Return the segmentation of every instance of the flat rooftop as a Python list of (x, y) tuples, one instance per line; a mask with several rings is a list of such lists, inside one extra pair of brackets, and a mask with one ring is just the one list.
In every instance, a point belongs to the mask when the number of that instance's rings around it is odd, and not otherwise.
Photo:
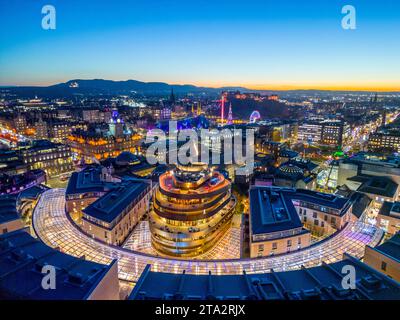
[(378, 246), (373, 249), (399, 262), (400, 264), (400, 232), (398, 232), (388, 240), (379, 246)]
[(118, 185), (118, 184), (110, 182), (106, 182), (101, 179), (102, 172), (101, 167), (90, 167), (78, 172), (74, 172), (69, 179), (66, 191), (66, 195), (70, 195), (79, 193), (92, 192), (104, 192), (107, 188), (111, 188)]
[[(77, 300), (86, 299), (110, 269), (115, 260), (109, 265), (103, 265), (81, 259), (64, 254), (47, 246), (24, 231), (19, 230), (14, 232), (8, 233), (0, 236), (0, 299), (21, 299), (42, 300), (53, 299), (58, 300), (62, 299)], [(41, 285), (43, 277), (41, 270), (44, 265), (53, 265), (56, 269), (56, 290), (44, 290)]]
[(8, 195), (0, 195), (0, 224), (5, 223), (11, 221), (20, 219), (20, 217), (17, 211), (16, 206), (16, 197)]
[(127, 180), (118, 184), (118, 186), (114, 188), (106, 194), (99, 198), (83, 210), (84, 214), (105, 222), (110, 223), (120, 215), (127, 206), (133, 202), (139, 201), (142, 197), (144, 192), (150, 187), (150, 183), (148, 182), (136, 180)]
[(250, 209), (252, 234), (262, 234), (298, 228), (302, 228), (302, 223), (296, 210), (293, 204), (287, 201), (280, 189), (265, 187), (252, 187), (250, 190)]
[[(353, 257), (345, 255), (345, 260), (332, 264), (293, 271), (258, 274), (226, 275), (203, 275), (179, 274), (152, 272), (150, 266), (146, 267), (128, 299), (132, 300), (163, 299), (202, 300), (206, 299), (229, 300), (340, 300), (387, 300), (400, 299), (400, 284), (366, 265)], [(344, 265), (353, 265), (356, 271), (356, 290), (344, 290), (341, 285), (342, 277), (341, 270)]]
[(388, 177), (380, 176), (358, 175), (347, 179), (351, 181), (359, 182), (362, 184), (358, 187), (357, 191), (361, 192), (393, 198), (396, 193), (398, 188), (398, 184)]
[(330, 208), (337, 210), (340, 216), (347, 212), (348, 207), (352, 204), (351, 199), (337, 196), (332, 194), (328, 194), (302, 189), (259, 186), (252, 186), (250, 190), (250, 209), (252, 234), (261, 234), (287, 230), (302, 227), (302, 223), (295, 208), (294, 201), (301, 201)]

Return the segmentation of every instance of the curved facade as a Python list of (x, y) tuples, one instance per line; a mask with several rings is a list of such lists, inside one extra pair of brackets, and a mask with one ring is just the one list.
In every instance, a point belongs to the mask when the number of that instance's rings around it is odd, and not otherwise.
[(152, 244), (155, 249), (165, 255), (181, 257), (193, 257), (208, 251), (229, 228), (236, 202), (231, 193), (231, 183), (220, 173), (209, 169), (205, 164), (193, 164), (189, 166), (177, 166), (175, 170), (170, 171), (160, 176), (159, 185), (154, 195), (153, 208), (150, 213), (150, 228), (152, 236)]

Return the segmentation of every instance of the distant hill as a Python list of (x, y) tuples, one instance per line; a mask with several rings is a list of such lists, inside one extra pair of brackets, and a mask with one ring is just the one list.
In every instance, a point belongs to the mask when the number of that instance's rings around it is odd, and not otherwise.
[(44, 87), (29, 86), (9, 87), (5, 87), (9, 91), (16, 94), (21, 97), (30, 97), (34, 96), (43, 97), (70, 97), (76, 95), (105, 95), (128, 94), (134, 92), (141, 94), (170, 95), (172, 88), (176, 94), (186, 94), (190, 93), (197, 94), (201, 93), (212, 94), (218, 94), (222, 91), (227, 90), (239, 90), (243, 92), (252, 91), (242, 87), (223, 87), (219, 88), (199, 87), (187, 84), (181, 85), (173, 85), (162, 82), (145, 82), (134, 80), (118, 81), (99, 79), (85, 80), (79, 79), (75, 79), (66, 82)]
[[(276, 93), (282, 96), (321, 96), (330, 96), (335, 94), (358, 93), (368, 93), (375, 94), (375, 92), (359, 91), (337, 91), (308, 89), (304, 90), (256, 90), (243, 87), (221, 87), (217, 88), (203, 87), (187, 84), (180, 85), (161, 82), (145, 82), (134, 80), (118, 81), (99, 79), (91, 79), (87, 80), (81, 79), (74, 79), (66, 82), (48, 86), (18, 86), (0, 87), (2, 91), (6, 90), (22, 98), (27, 98), (37, 96), (41, 98), (68, 98), (81, 95), (88, 96), (100, 96), (98, 95), (110, 96), (120, 94), (128, 94), (134, 92), (138, 94), (168, 96), (173, 88), (175, 94), (204, 94), (217, 95), (224, 91), (228, 90), (246, 92), (257, 92), (265, 94), (269, 94)], [(378, 94), (392, 94), (389, 92), (381, 92)]]

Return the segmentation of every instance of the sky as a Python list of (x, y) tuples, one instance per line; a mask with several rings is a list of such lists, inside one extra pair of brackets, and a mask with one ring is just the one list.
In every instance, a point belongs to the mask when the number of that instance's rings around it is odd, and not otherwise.
[[(190, 84), (215, 87), (226, 86), (243, 86), (256, 89), (328, 89), (400, 91), (400, 1), (396, 0), (229, 0), (128, 0), (0, 0), (0, 85), (48, 85), (74, 79), (94, 79), (161, 81), (176, 84)], [(41, 25), (42, 17), (42, 6), (52, 4), (56, 10), (56, 30), (44, 30)], [(351, 4), (356, 8), (356, 30), (346, 30), (342, 28), (342, 6)]]

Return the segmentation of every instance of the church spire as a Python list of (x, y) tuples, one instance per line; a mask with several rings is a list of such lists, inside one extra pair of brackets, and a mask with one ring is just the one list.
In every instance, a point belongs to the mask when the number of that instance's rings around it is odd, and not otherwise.
[(232, 104), (230, 103), (229, 107), (228, 116), (227, 122), (228, 124), (232, 124), (233, 122), (232, 108)]
[(173, 87), (171, 87), (170, 102), (171, 104), (175, 104), (176, 99), (175, 98)]

